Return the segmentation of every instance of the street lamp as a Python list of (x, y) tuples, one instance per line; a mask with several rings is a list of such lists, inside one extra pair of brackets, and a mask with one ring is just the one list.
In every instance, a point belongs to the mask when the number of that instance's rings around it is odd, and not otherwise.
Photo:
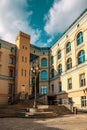
[(34, 106), (32, 107), (37, 108), (37, 94), (36, 83), (37, 77), (40, 71), (40, 69), (38, 65), (36, 65), (31, 67), (31, 71), (35, 78), (35, 84), (34, 89), (35, 89), (34, 102)]

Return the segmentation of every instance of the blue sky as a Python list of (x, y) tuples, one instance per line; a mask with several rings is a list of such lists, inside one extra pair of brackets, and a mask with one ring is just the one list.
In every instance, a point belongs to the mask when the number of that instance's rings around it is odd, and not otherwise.
[(55, 43), (55, 42), (62, 34), (76, 19), (87, 7), (87, 0), (0, 0), (0, 38), (7, 41), (15, 44), (15, 40), (17, 35), (19, 31), (22, 31), (30, 35), (31, 37), (31, 44), (32, 44), (43, 47), (50, 46)]

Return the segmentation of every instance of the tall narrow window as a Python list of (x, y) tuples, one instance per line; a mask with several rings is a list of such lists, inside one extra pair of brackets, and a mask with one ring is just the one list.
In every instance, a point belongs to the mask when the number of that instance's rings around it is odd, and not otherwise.
[(59, 50), (58, 53), (57, 58), (60, 59), (61, 59), (61, 50)]
[(81, 107), (87, 107), (87, 96), (81, 96)]
[(10, 64), (14, 64), (14, 58), (12, 57), (10, 57)]
[(54, 76), (54, 69), (52, 69), (51, 72), (51, 78), (55, 77)]
[(47, 86), (42, 86), (41, 89), (41, 94), (46, 94), (47, 92)]
[(9, 75), (10, 77), (14, 77), (14, 69), (9, 69)]
[(1, 48), (1, 42), (0, 44), (0, 50)]
[(62, 64), (59, 64), (58, 67), (58, 74), (61, 75), (62, 71)]
[(80, 86), (85, 86), (86, 84), (85, 77), (85, 73), (84, 73), (80, 75)]
[(81, 44), (82, 42), (83, 44), (83, 32), (79, 32), (77, 36), (77, 45)]
[(59, 80), (58, 85), (58, 92), (61, 92), (62, 90), (62, 84)]
[(13, 88), (11, 87), (13, 87), (11, 83), (10, 85), (9, 83), (8, 94), (13, 94)]
[(47, 79), (48, 78), (47, 73), (47, 71), (43, 70), (41, 73), (41, 79)]
[(22, 56), (22, 62), (24, 62), (24, 56)]
[(53, 56), (51, 56), (51, 65), (53, 65)]
[(52, 88), (52, 93), (54, 93), (54, 85), (52, 83), (51, 90)]
[(47, 59), (45, 58), (44, 57), (41, 61), (41, 66), (43, 67), (47, 66)]
[(67, 53), (71, 51), (71, 43), (69, 41), (66, 45), (66, 53)]
[(81, 50), (78, 55), (78, 64), (80, 64), (84, 62), (85, 62), (85, 51), (83, 50)]
[(68, 88), (69, 90), (72, 89), (72, 78), (69, 78), (68, 81)]
[(68, 58), (67, 63), (66, 65), (67, 69), (68, 70), (72, 68), (72, 59), (70, 58)]

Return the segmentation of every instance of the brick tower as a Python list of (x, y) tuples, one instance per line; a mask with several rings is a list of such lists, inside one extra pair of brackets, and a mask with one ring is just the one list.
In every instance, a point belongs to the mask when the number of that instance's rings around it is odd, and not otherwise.
[(15, 79), (16, 77), (15, 82), (15, 88), (16, 86), (15, 93), (17, 94), (21, 93), (21, 95), (24, 95), (29, 94), (29, 73), (30, 57), (30, 36), (22, 32), (19, 32), (16, 39), (17, 50), (16, 53), (16, 74)]

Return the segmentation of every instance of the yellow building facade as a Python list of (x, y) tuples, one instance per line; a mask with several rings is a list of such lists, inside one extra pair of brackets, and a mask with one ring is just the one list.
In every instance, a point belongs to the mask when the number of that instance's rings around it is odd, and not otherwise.
[(34, 94), (35, 84), (34, 80), (35, 76), (31, 74), (31, 67), (37, 64), (40, 68), (40, 72), (38, 72), (36, 85), (37, 89), (37, 93), (39, 96), (43, 96), (39, 99), (44, 101), (44, 103), (49, 104), (54, 104), (56, 100), (58, 102), (56, 103), (69, 104), (73, 104), (73, 106), (75, 106), (79, 108), (87, 108), (87, 10), (85, 10), (74, 23), (70, 26), (56, 43), (49, 48), (47, 47), (38, 47), (31, 44), (30, 43), (30, 36), (22, 32), (19, 32), (16, 39), (16, 44), (12, 44), (2, 40), (0, 40), (0, 104), (4, 104), (9, 101), (7, 100), (10, 98), (14, 101), (13, 97), (17, 98), (18, 94), (22, 100), (22, 98), (24, 99), (28, 98), (28, 95)]

